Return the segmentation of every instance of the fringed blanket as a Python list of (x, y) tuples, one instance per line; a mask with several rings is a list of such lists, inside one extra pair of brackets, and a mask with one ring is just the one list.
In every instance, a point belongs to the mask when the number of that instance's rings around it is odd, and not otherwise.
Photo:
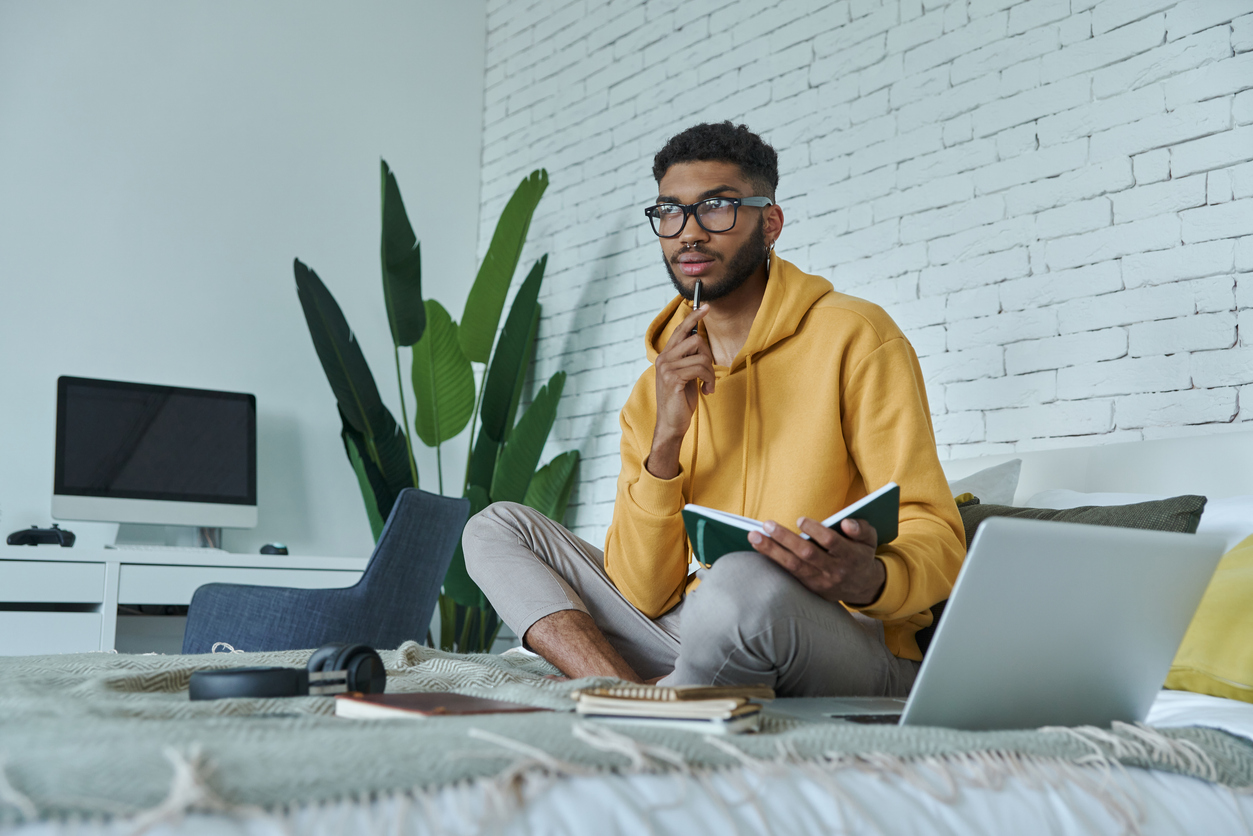
[(1110, 771), (1130, 767), (1170, 771), (1245, 791), (1253, 790), (1253, 746), (1241, 738), (1204, 728), (1160, 730), (1117, 723), (1113, 729), (1067, 728), (978, 733), (940, 729), (805, 723), (768, 718), (760, 734), (719, 737), (656, 728), (624, 727), (578, 719), (568, 692), (604, 681), (559, 682), (544, 677), (556, 671), (538, 658), (518, 653), (464, 656), (445, 653), (411, 643), (381, 654), (389, 670), (388, 692), (454, 691), (555, 709), (554, 713), (366, 721), (337, 719), (329, 696), (189, 702), (186, 688), (193, 670), (239, 666), (304, 665), (310, 651), (182, 656), (88, 654), (0, 658), (0, 823), (81, 815), (127, 817), (139, 827), (187, 810), (234, 812), (288, 810), (307, 804), (401, 796), (420, 798), (451, 784), (477, 782), (504, 808), (520, 799), (524, 785), (558, 777), (624, 772), (662, 772), (697, 777), (736, 766), (763, 771), (799, 765), (819, 773), (850, 768), (892, 774), (933, 786), (996, 786), (1012, 776), (1040, 786), (1076, 783), (1100, 796)]

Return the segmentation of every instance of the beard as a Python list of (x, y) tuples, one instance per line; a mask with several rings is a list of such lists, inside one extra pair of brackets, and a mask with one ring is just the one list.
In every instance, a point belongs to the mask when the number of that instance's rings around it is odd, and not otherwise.
[[(769, 250), (766, 244), (764, 232), (764, 218), (762, 218), (748, 238), (732, 256), (726, 264), (725, 276), (716, 283), (702, 280), (702, 302), (712, 301), (726, 297), (741, 287), (766, 260)], [(686, 288), (676, 275), (674, 266), (663, 256), (663, 260), (673, 285), (681, 296), (689, 301), (693, 299), (694, 288)], [(716, 260), (722, 260), (721, 256), (697, 246), (690, 251), (711, 257)]]

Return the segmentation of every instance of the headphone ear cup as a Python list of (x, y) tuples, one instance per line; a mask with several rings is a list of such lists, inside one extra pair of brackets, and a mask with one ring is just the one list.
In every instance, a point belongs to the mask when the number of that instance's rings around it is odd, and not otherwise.
[(345, 662), (347, 690), (365, 693), (381, 693), (385, 691), (387, 674), (381, 656), (372, 648), (365, 645), (355, 645), (345, 651), (345, 655), (352, 654)]
[(309, 659), (307, 665), (307, 669), (309, 673), (342, 669), (334, 664), (344, 649), (351, 646), (345, 643), (329, 643), (315, 650)]

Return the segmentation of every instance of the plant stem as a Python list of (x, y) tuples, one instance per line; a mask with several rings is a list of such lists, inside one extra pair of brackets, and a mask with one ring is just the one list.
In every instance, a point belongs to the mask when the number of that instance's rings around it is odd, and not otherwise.
[(411, 432), (407, 417), (407, 412), (400, 366), (398, 346), (394, 345), (394, 355), (397, 377), (398, 388), (402, 412), (402, 423), (405, 433), (410, 469), (414, 488), (419, 487), (419, 479), (413, 452), (410, 432)]
[(438, 443), (436, 444), (437, 462), (437, 468), (438, 478), (439, 492), (442, 496), (444, 493), (442, 477), (442, 444)]

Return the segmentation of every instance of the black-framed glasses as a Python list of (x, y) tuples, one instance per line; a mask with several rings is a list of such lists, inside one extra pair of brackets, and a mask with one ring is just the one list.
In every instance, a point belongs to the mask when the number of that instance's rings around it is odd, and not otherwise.
[(694, 215), (700, 227), (711, 234), (730, 231), (736, 223), (739, 205), (765, 208), (774, 204), (770, 198), (761, 196), (751, 196), (742, 198), (726, 197), (713, 197), (692, 204), (660, 203), (645, 208), (644, 212), (649, 219), (655, 234), (662, 238), (676, 238), (685, 227), (689, 215)]

